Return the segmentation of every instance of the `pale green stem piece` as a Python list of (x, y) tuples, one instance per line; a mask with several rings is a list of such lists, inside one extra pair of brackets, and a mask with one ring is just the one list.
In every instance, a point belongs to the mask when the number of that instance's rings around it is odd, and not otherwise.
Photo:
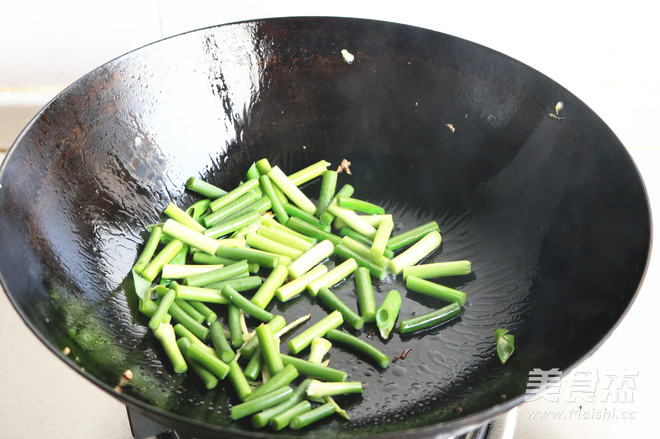
[(254, 248), (279, 255), (287, 256), (294, 260), (304, 253), (303, 252), (289, 246), (273, 240), (262, 235), (253, 232), (246, 235), (246, 244), (251, 247)]
[(348, 227), (365, 236), (371, 239), (375, 236), (376, 232), (375, 228), (366, 222), (354, 211), (338, 206), (335, 199), (328, 207), (327, 211), (344, 221)]
[(304, 211), (313, 215), (315, 213), (316, 207), (309, 199), (281, 170), (278, 166), (274, 166), (267, 174), (271, 179), (294, 204)]
[(334, 311), (316, 323), (303, 332), (292, 339), (286, 344), (290, 352), (295, 355), (310, 345), (313, 339), (319, 337), (323, 337), (328, 331), (336, 328), (343, 323), (343, 319), (342, 314), (338, 311)]
[(439, 232), (434, 230), (430, 232), (402, 253), (394, 257), (390, 262), (389, 267), (390, 271), (396, 275), (400, 274), (404, 268), (414, 265), (423, 259), (428, 256), (440, 246), (442, 240)]
[(328, 272), (326, 265), (318, 265), (303, 275), (279, 287), (275, 293), (278, 299), (283, 302), (287, 301), (303, 292), (309, 283)]
[(312, 281), (307, 285), (307, 289), (313, 297), (317, 294), (319, 288), (324, 287), (324, 286), (329, 288), (338, 283), (354, 272), (357, 267), (356, 259), (350, 258), (335, 267), (327, 273)]
[(330, 163), (324, 160), (322, 160), (309, 166), (289, 175), (288, 178), (294, 185), (299, 186), (306, 182), (311, 180), (321, 175), (325, 171), (326, 171)]
[(314, 246), (309, 240), (303, 239), (294, 234), (278, 228), (268, 227), (261, 227), (256, 233), (267, 238), (303, 252), (307, 251)]
[(223, 264), (195, 265), (171, 264), (165, 264), (162, 269), (162, 277), (168, 279), (181, 279), (190, 276), (214, 270), (223, 267)]
[(403, 276), (405, 280), (409, 275), (413, 275), (423, 279), (428, 279), (440, 277), (450, 276), (465, 275), (470, 274), (472, 270), (470, 261), (466, 260), (458, 260), (456, 261), (450, 261), (433, 263), (416, 265), (404, 268), (403, 271)]
[(376, 322), (380, 332), (381, 336), (385, 339), (389, 338), (390, 333), (393, 328), (400, 311), (401, 305), (401, 298), (400, 293), (396, 290), (391, 290), (389, 292), (376, 312)]
[(334, 247), (331, 241), (327, 240), (323, 240), (308, 250), (290, 264), (288, 268), (290, 276), (295, 279), (298, 278), (327, 258), (333, 253)]
[(274, 296), (277, 289), (285, 282), (288, 275), (288, 270), (286, 266), (282, 265), (279, 265), (273, 269), (270, 274), (250, 300), (254, 304), (263, 309), (268, 305)]
[(188, 244), (192, 247), (199, 249), (209, 254), (214, 254), (220, 246), (218, 240), (209, 237), (199, 232), (189, 228), (182, 224), (172, 219), (167, 219), (163, 225), (163, 232)]
[(392, 219), (382, 221), (379, 225), (376, 233), (373, 239), (373, 243), (370, 250), (371, 260), (378, 260), (379, 258), (383, 258), (383, 254), (385, 250), (388, 241), (393, 230), (394, 225)]
[(204, 226), (199, 223), (174, 203), (170, 203), (164, 210), (163, 213), (172, 219), (180, 223), (185, 226), (198, 232), (203, 232)]

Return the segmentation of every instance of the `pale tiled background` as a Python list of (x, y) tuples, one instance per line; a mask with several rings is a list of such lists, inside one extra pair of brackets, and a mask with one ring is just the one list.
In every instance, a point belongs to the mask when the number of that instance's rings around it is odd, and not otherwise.
[[(29, 120), (59, 91), (96, 67), (128, 51), (157, 40), (186, 31), (217, 24), (255, 18), (310, 15), (347, 16), (387, 20), (426, 27), (474, 41), (511, 56), (539, 70), (572, 91), (600, 115), (628, 147), (646, 182), (652, 206), (660, 202), (660, 177), (656, 165), (660, 160), (659, 123), (660, 79), (660, 2), (641, 0), (564, 1), (408, 1), (392, 3), (384, 1), (238, 1), (115, 0), (111, 2), (24, 0), (3, 5), (0, 9), (0, 159)], [(4, 371), (0, 376), (0, 437), (23, 438), (130, 438), (130, 434), (122, 405), (77, 375), (42, 346), (13, 311), (4, 294), (0, 290), (0, 329)], [(657, 367), (654, 352), (637, 343), (651, 326), (660, 303), (656, 295), (660, 282), (653, 259), (642, 290), (628, 316), (598, 352), (580, 367), (639, 371), (636, 405), (624, 407), (638, 411), (638, 420), (615, 422), (593, 421), (525, 421), (528, 408), (557, 408), (551, 405), (527, 403), (520, 408), (516, 438), (535, 437), (581, 438), (585, 437), (622, 438), (645, 432), (654, 425), (660, 387), (654, 377)]]
[(576, 94), (599, 114), (629, 147), (660, 146), (656, 136), (647, 135), (658, 119), (657, 104), (660, 100), (660, 61), (657, 45), (660, 41), (660, 3), (646, 0), (617, 0), (583, 1), (548, 0), (543, 2), (513, 1), (446, 2), (410, 1), (400, 2), (335, 0), (327, 2), (294, 1), (284, 2), (244, 0), (240, 2), (156, 0), (117, 0), (110, 2), (25, 0), (4, 5), (0, 13), (0, 150), (7, 149), (29, 118), (57, 92), (97, 66), (128, 51), (156, 40), (200, 27), (253, 18), (293, 15), (326, 15), (363, 17), (408, 23), (441, 31), (477, 42), (512, 56), (546, 74)]

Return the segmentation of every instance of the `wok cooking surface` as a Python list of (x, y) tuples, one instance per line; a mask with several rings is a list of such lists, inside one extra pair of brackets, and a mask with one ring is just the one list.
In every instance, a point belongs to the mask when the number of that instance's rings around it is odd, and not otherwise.
[[(0, 234), (13, 251), (0, 255), (3, 284), (21, 315), (48, 346), (57, 352), (69, 345), (79, 359), (62, 358), (109, 392), (127, 367), (138, 375), (118, 398), (158, 419), (186, 426), (199, 435), (224, 425), (234, 435), (244, 435), (245, 424), (228, 424), (229, 391), (202, 392), (193, 379), (172, 375), (137, 312), (126, 278), (143, 238), (140, 234), (171, 199), (185, 206), (192, 198), (181, 189), (189, 175), (201, 176), (223, 187), (234, 187), (252, 161), (264, 157), (289, 172), (324, 158), (336, 164), (345, 156), (355, 164), (349, 181), (360, 196), (381, 204), (395, 216), (399, 231), (436, 218), (443, 234), (443, 246), (433, 260), (471, 259), (475, 275), (450, 284), (467, 292), (469, 304), (459, 321), (419, 337), (395, 337), (390, 342), (372, 341), (392, 356), (411, 346), (413, 355), (382, 373), (345, 352), (333, 353), (333, 365), (368, 383), (364, 398), (341, 401), (354, 419), (349, 424), (335, 419), (307, 433), (329, 436), (391, 434), (401, 437), (463, 428), (507, 410), (522, 400), (531, 368), (568, 370), (603, 341), (631, 304), (646, 267), (651, 232), (645, 191), (630, 157), (602, 121), (566, 90), (531, 69), (483, 47), (437, 33), (385, 23), (343, 19), (284, 19), (244, 23), (198, 31), (152, 45), (113, 61), (80, 80), (47, 107), (17, 141), (2, 170)], [(498, 363), (491, 334), (498, 327), (506, 327), (516, 335), (517, 352), (505, 367)], [(277, 308), (288, 317), (310, 311), (314, 322), (324, 311), (305, 297)], [(408, 293), (408, 312), (418, 312), (438, 305)], [(338, 52), (352, 46), (356, 61), (348, 65)], [(559, 100), (565, 104), (561, 120), (548, 116)], [(352, 293), (346, 284), (337, 293), (346, 298)], [(391, 278), (382, 289), (402, 286)], [(9, 268), (19, 265), (28, 269), (19, 274)]]

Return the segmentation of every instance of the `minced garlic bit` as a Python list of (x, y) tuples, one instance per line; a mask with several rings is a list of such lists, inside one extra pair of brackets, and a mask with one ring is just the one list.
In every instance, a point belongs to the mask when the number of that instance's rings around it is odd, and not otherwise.
[(342, 56), (347, 64), (352, 64), (355, 58), (353, 54), (351, 54), (348, 50), (344, 49), (342, 49), (341, 52)]
[(123, 377), (124, 378), (130, 381), (133, 377), (133, 372), (129, 369), (128, 369), (124, 372)]
[(455, 126), (454, 128), (453, 124), (449, 123), (445, 125), (452, 131), (450, 132), (454, 133), (455, 131)]
[(69, 347), (65, 347), (62, 351), (63, 355), (67, 356), (68, 355), (70, 354), (71, 350)]
[(343, 159), (336, 171), (337, 173), (341, 173), (342, 171), (346, 171), (347, 174), (352, 175), (350, 170), (351, 162), (346, 159)]
[(558, 101), (555, 106), (555, 112), (553, 113), (549, 113), (548, 115), (549, 117), (554, 119), (561, 120), (566, 119), (563, 117), (559, 117), (559, 113), (564, 107), (564, 105), (562, 101)]

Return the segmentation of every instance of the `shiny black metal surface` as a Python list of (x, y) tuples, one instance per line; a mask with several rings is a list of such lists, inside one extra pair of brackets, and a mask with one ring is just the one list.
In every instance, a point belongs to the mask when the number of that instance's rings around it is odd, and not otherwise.
[[(650, 248), (650, 212), (643, 183), (629, 155), (613, 133), (584, 103), (547, 77), (497, 52), (441, 33), (389, 23), (337, 18), (288, 18), (239, 23), (195, 31), (144, 47), (103, 65), (68, 88), (38, 114), (13, 145), (0, 172), (0, 273), (3, 285), (19, 313), (42, 341), (66, 362), (132, 408), (187, 435), (261, 438), (246, 422), (230, 422), (227, 409), (235, 399), (229, 384), (208, 392), (192, 377), (173, 374), (136, 308), (127, 277), (144, 238), (143, 230), (171, 200), (185, 206), (196, 198), (183, 190), (186, 178), (197, 175), (227, 189), (237, 185), (252, 161), (265, 157), (288, 173), (324, 158), (336, 165), (343, 157), (352, 161), (352, 175), (341, 174), (340, 182), (354, 185), (358, 197), (379, 203), (396, 216), (395, 233), (435, 218), (440, 225), (444, 243), (430, 260), (471, 259), (474, 274), (448, 283), (467, 292), (468, 304), (459, 321), (421, 335), (395, 336), (384, 344), (370, 328), (358, 333), (392, 356), (410, 346), (412, 353), (383, 372), (339, 348), (332, 355), (332, 365), (367, 383), (364, 397), (340, 399), (353, 421), (330, 420), (309, 431), (281, 434), (322, 437), (431, 436), (453, 433), (484, 422), (521, 402), (532, 368), (569, 370), (597, 347), (625, 314), (643, 279)], [(402, 319), (440, 305), (411, 292), (407, 294), (401, 280), (388, 278), (380, 289), (398, 288), (404, 295)], [(497, 359), (492, 331), (505, 326), (516, 336), (517, 352), (504, 367)], [(274, 309), (290, 318), (311, 312), (315, 321), (326, 312), (311, 299), (303, 297)], [(126, 368), (136, 376), (119, 394), (113, 390)], [(354, 305), (352, 285), (344, 283), (335, 292)], [(550, 116), (559, 100), (565, 105), (558, 118)], [(356, 56), (350, 64), (341, 56), (342, 48)], [(318, 184), (304, 187), (311, 196), (318, 193)]]

